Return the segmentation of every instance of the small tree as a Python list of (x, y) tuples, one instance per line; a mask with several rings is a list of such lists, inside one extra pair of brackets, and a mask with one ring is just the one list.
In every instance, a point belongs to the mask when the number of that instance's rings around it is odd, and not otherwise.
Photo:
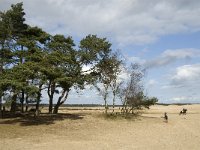
[(148, 109), (149, 109), (151, 105), (155, 105), (158, 101), (158, 98), (154, 97), (150, 97), (144, 96), (143, 101), (143, 106)]
[(143, 89), (142, 78), (144, 77), (145, 71), (146, 70), (143, 70), (139, 64), (131, 64), (130, 73), (130, 78), (126, 84), (121, 89), (120, 95), (122, 102), (123, 105), (122, 112), (127, 114), (131, 112), (133, 115), (135, 109), (136, 110), (144, 108), (149, 108), (150, 105), (154, 105), (158, 100), (156, 97), (150, 98), (144, 95)]
[(123, 82), (119, 80), (119, 76), (122, 70), (123, 65), (122, 61), (119, 57), (119, 53), (115, 52), (117, 53), (114, 53), (111, 57), (112, 73), (110, 75), (110, 86), (112, 91), (113, 99), (113, 112), (114, 114), (115, 103), (116, 97), (120, 90), (120, 86), (121, 86)]
[(108, 91), (112, 80), (113, 70), (113, 64), (112, 59), (108, 58), (107, 58), (98, 65), (98, 71), (100, 74), (98, 81), (101, 86), (98, 87), (96, 83), (96, 86), (101, 95), (103, 96), (105, 108), (105, 112), (107, 115), (108, 105), (107, 98), (109, 93)]
[[(93, 81), (93, 83), (97, 89), (102, 94), (104, 98), (105, 107), (105, 111), (107, 114), (107, 108), (108, 110), (107, 103), (108, 89), (110, 85), (110, 80), (109, 75), (113, 74), (112, 73), (112, 65), (110, 57), (111, 51), (110, 46), (111, 48), (111, 43), (108, 42), (106, 38), (99, 38), (95, 35), (88, 35), (87, 37), (80, 41), (80, 63), (84, 65), (90, 65), (92, 66), (90, 70), (91, 71), (90, 76), (95, 80), (88, 80), (89, 82)], [(98, 84), (96, 83), (102, 83), (102, 88), (97, 86)]]

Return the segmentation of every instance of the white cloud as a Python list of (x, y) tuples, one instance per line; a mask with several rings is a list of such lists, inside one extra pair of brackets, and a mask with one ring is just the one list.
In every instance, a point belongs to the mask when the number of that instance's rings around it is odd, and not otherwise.
[[(158, 97), (159, 101), (159, 102), (170, 103), (199, 103), (200, 101), (200, 91), (199, 93), (200, 85), (200, 63), (195, 63), (197, 64), (192, 64), (184, 65), (176, 67), (172, 65), (170, 68), (163, 67), (163, 68), (158, 69), (155, 71), (157, 72), (153, 71), (155, 73), (154, 76), (150, 75), (152, 76), (146, 81), (146, 87), (148, 91), (147, 92), (152, 96)], [(185, 55), (181, 55), (181, 56), (185, 57)]]
[[(200, 0), (189, 0), (191, 1), (183, 0), (163, 0), (165, 1), (155, 0), (150, 2), (147, 0), (100, 0), (50, 0), (42, 0), (44, 1), (37, 0), (31, 1), (27, 0), (23, 0), (26, 14), (27, 22), (33, 25), (37, 25), (52, 33), (60, 33), (80, 37), (84, 36), (89, 33), (103, 36), (110, 37), (120, 45), (135, 44), (143, 44), (155, 42), (162, 35), (174, 34), (182, 32), (193, 32), (200, 31)], [(0, 10), (8, 9), (11, 3), (16, 3), (20, 1), (16, 0), (1, 0), (0, 5)]]
[(169, 78), (166, 78), (164, 79), (166, 84), (163, 86), (161, 88), (160, 92), (167, 97), (168, 97), (168, 102), (189, 102), (193, 103), (200, 102), (200, 95), (199, 91), (200, 87), (200, 64), (193, 64), (189, 65), (184, 65), (176, 68), (174, 73), (169, 74)]
[(152, 68), (165, 66), (174, 62), (181, 59), (188, 59), (196, 57), (200, 57), (200, 51), (199, 49), (187, 48), (185, 49), (181, 49), (167, 50), (163, 52), (160, 56), (152, 60), (146, 61), (144, 64), (145, 68)]
[(181, 89), (185, 90), (185, 89), (190, 89), (195, 90), (200, 88), (200, 64), (193, 64), (189, 65), (184, 65), (176, 68), (174, 73), (172, 75), (172, 73), (167, 76), (169, 77), (164, 79), (169, 82), (168, 83), (168, 84), (163, 85), (161, 88), (162, 89)]
[(191, 83), (195, 83), (193, 84), (197, 83), (195, 84), (199, 83), (200, 79), (200, 64), (194, 64), (192, 65), (185, 65), (177, 68), (176, 71), (175, 75), (171, 77), (171, 83), (173, 84), (177, 84), (175, 85), (180, 84), (178, 85), (190, 83), (192, 85)]

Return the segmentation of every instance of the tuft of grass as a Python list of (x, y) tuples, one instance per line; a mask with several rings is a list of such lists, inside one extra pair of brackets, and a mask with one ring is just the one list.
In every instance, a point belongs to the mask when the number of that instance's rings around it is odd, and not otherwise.
[(129, 120), (133, 120), (137, 119), (140, 115), (140, 113), (136, 112), (138, 113), (132, 113), (134, 114), (130, 113), (125, 114), (119, 113), (109, 113), (105, 114), (104, 112), (104, 114), (100, 114), (99, 117), (101, 117), (107, 120), (123, 120), (124, 119)]

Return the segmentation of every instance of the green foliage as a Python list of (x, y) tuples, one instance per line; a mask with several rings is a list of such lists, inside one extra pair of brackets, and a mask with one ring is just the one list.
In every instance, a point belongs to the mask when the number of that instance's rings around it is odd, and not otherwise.
[(103, 59), (109, 56), (109, 55), (111, 51), (110, 46), (111, 48), (111, 43), (110, 43), (105, 39), (107, 38), (99, 38), (95, 35), (89, 35), (80, 41), (80, 58), (80, 62), (85, 65), (97, 63), (101, 61)]
[(10, 32), (12, 35), (12, 37), (19, 38), (23, 36), (25, 31), (27, 28), (28, 27), (27, 24), (23, 23), (25, 22), (25, 18), (24, 17), (25, 13), (23, 11), (23, 7), (22, 9), (23, 3), (19, 3), (15, 5), (11, 5), (11, 9), (4, 13), (0, 13), (3, 15), (1, 15), (2, 21), (3, 21), (5, 26), (7, 29), (6, 31)]
[(159, 100), (155, 97), (147, 97), (145, 96), (143, 100), (143, 105), (144, 107), (150, 109), (148, 108), (152, 105), (155, 105), (158, 101)]
[[(11, 96), (11, 105), (14, 109), (16, 102), (20, 100), (22, 108), (25, 100), (27, 101), (33, 101), (37, 103), (36, 107), (39, 107), (39, 103), (42, 95), (41, 92), (45, 88), (49, 97), (49, 112), (52, 113), (54, 94), (59, 94), (59, 97), (55, 106), (54, 112), (57, 113), (59, 106), (65, 102), (68, 96), (69, 92), (72, 88), (83, 89), (86, 84), (94, 84), (99, 83), (103, 84), (104, 88), (103, 90), (99, 88), (104, 94), (105, 108), (107, 111), (107, 96), (109, 87), (112, 88), (114, 96), (119, 90), (119, 84), (117, 84), (117, 79), (121, 70), (120, 66), (122, 62), (118, 57), (117, 54), (113, 54), (111, 48), (111, 43), (105, 38), (100, 38), (96, 35), (88, 35), (80, 41), (79, 50), (75, 49), (75, 45), (72, 37), (66, 37), (63, 35), (56, 35), (52, 36), (36, 26), (35, 28), (25, 23), (25, 13), (23, 9), (23, 3), (19, 3), (15, 5), (11, 5), (11, 9), (4, 12), (0, 12), (0, 98), (4, 93), (9, 93)], [(130, 87), (129, 92), (126, 96), (127, 104), (134, 106), (132, 99), (142, 99), (140, 94), (131, 95), (131, 89)], [(150, 104), (155, 103), (156, 99), (147, 99), (143, 101), (143, 105), (149, 106)], [(133, 83), (141, 78), (135, 74)], [(90, 66), (89, 71), (83, 71), (83, 67)], [(114, 105), (114, 98), (113, 100), (113, 107)]]

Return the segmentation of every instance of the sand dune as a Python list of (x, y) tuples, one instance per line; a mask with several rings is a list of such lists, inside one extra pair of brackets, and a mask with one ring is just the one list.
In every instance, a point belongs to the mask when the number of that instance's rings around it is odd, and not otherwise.
[[(145, 110), (142, 116), (134, 120), (116, 119), (117, 120), (106, 119), (101, 116), (101, 110), (97, 111), (93, 110), (62, 110), (69, 115), (60, 119), (42, 123), (41, 124), (33, 123), (26, 124), (26, 122), (22, 120), (16, 120), (6, 119), (0, 120), (0, 150), (19, 150), (23, 149), (36, 150), (55, 150), (53, 149), (62, 150), (105, 150), (134, 150), (132, 149), (141, 150), (189, 150), (187, 149), (195, 150), (199, 150), (200, 144), (200, 105), (189, 105), (179, 106), (175, 105), (165, 106), (157, 106), (152, 106), (150, 110)], [(179, 116), (179, 111), (183, 108), (188, 108), (188, 114)], [(164, 112), (167, 112), (169, 117), (169, 122), (165, 123), (162, 117)]]

